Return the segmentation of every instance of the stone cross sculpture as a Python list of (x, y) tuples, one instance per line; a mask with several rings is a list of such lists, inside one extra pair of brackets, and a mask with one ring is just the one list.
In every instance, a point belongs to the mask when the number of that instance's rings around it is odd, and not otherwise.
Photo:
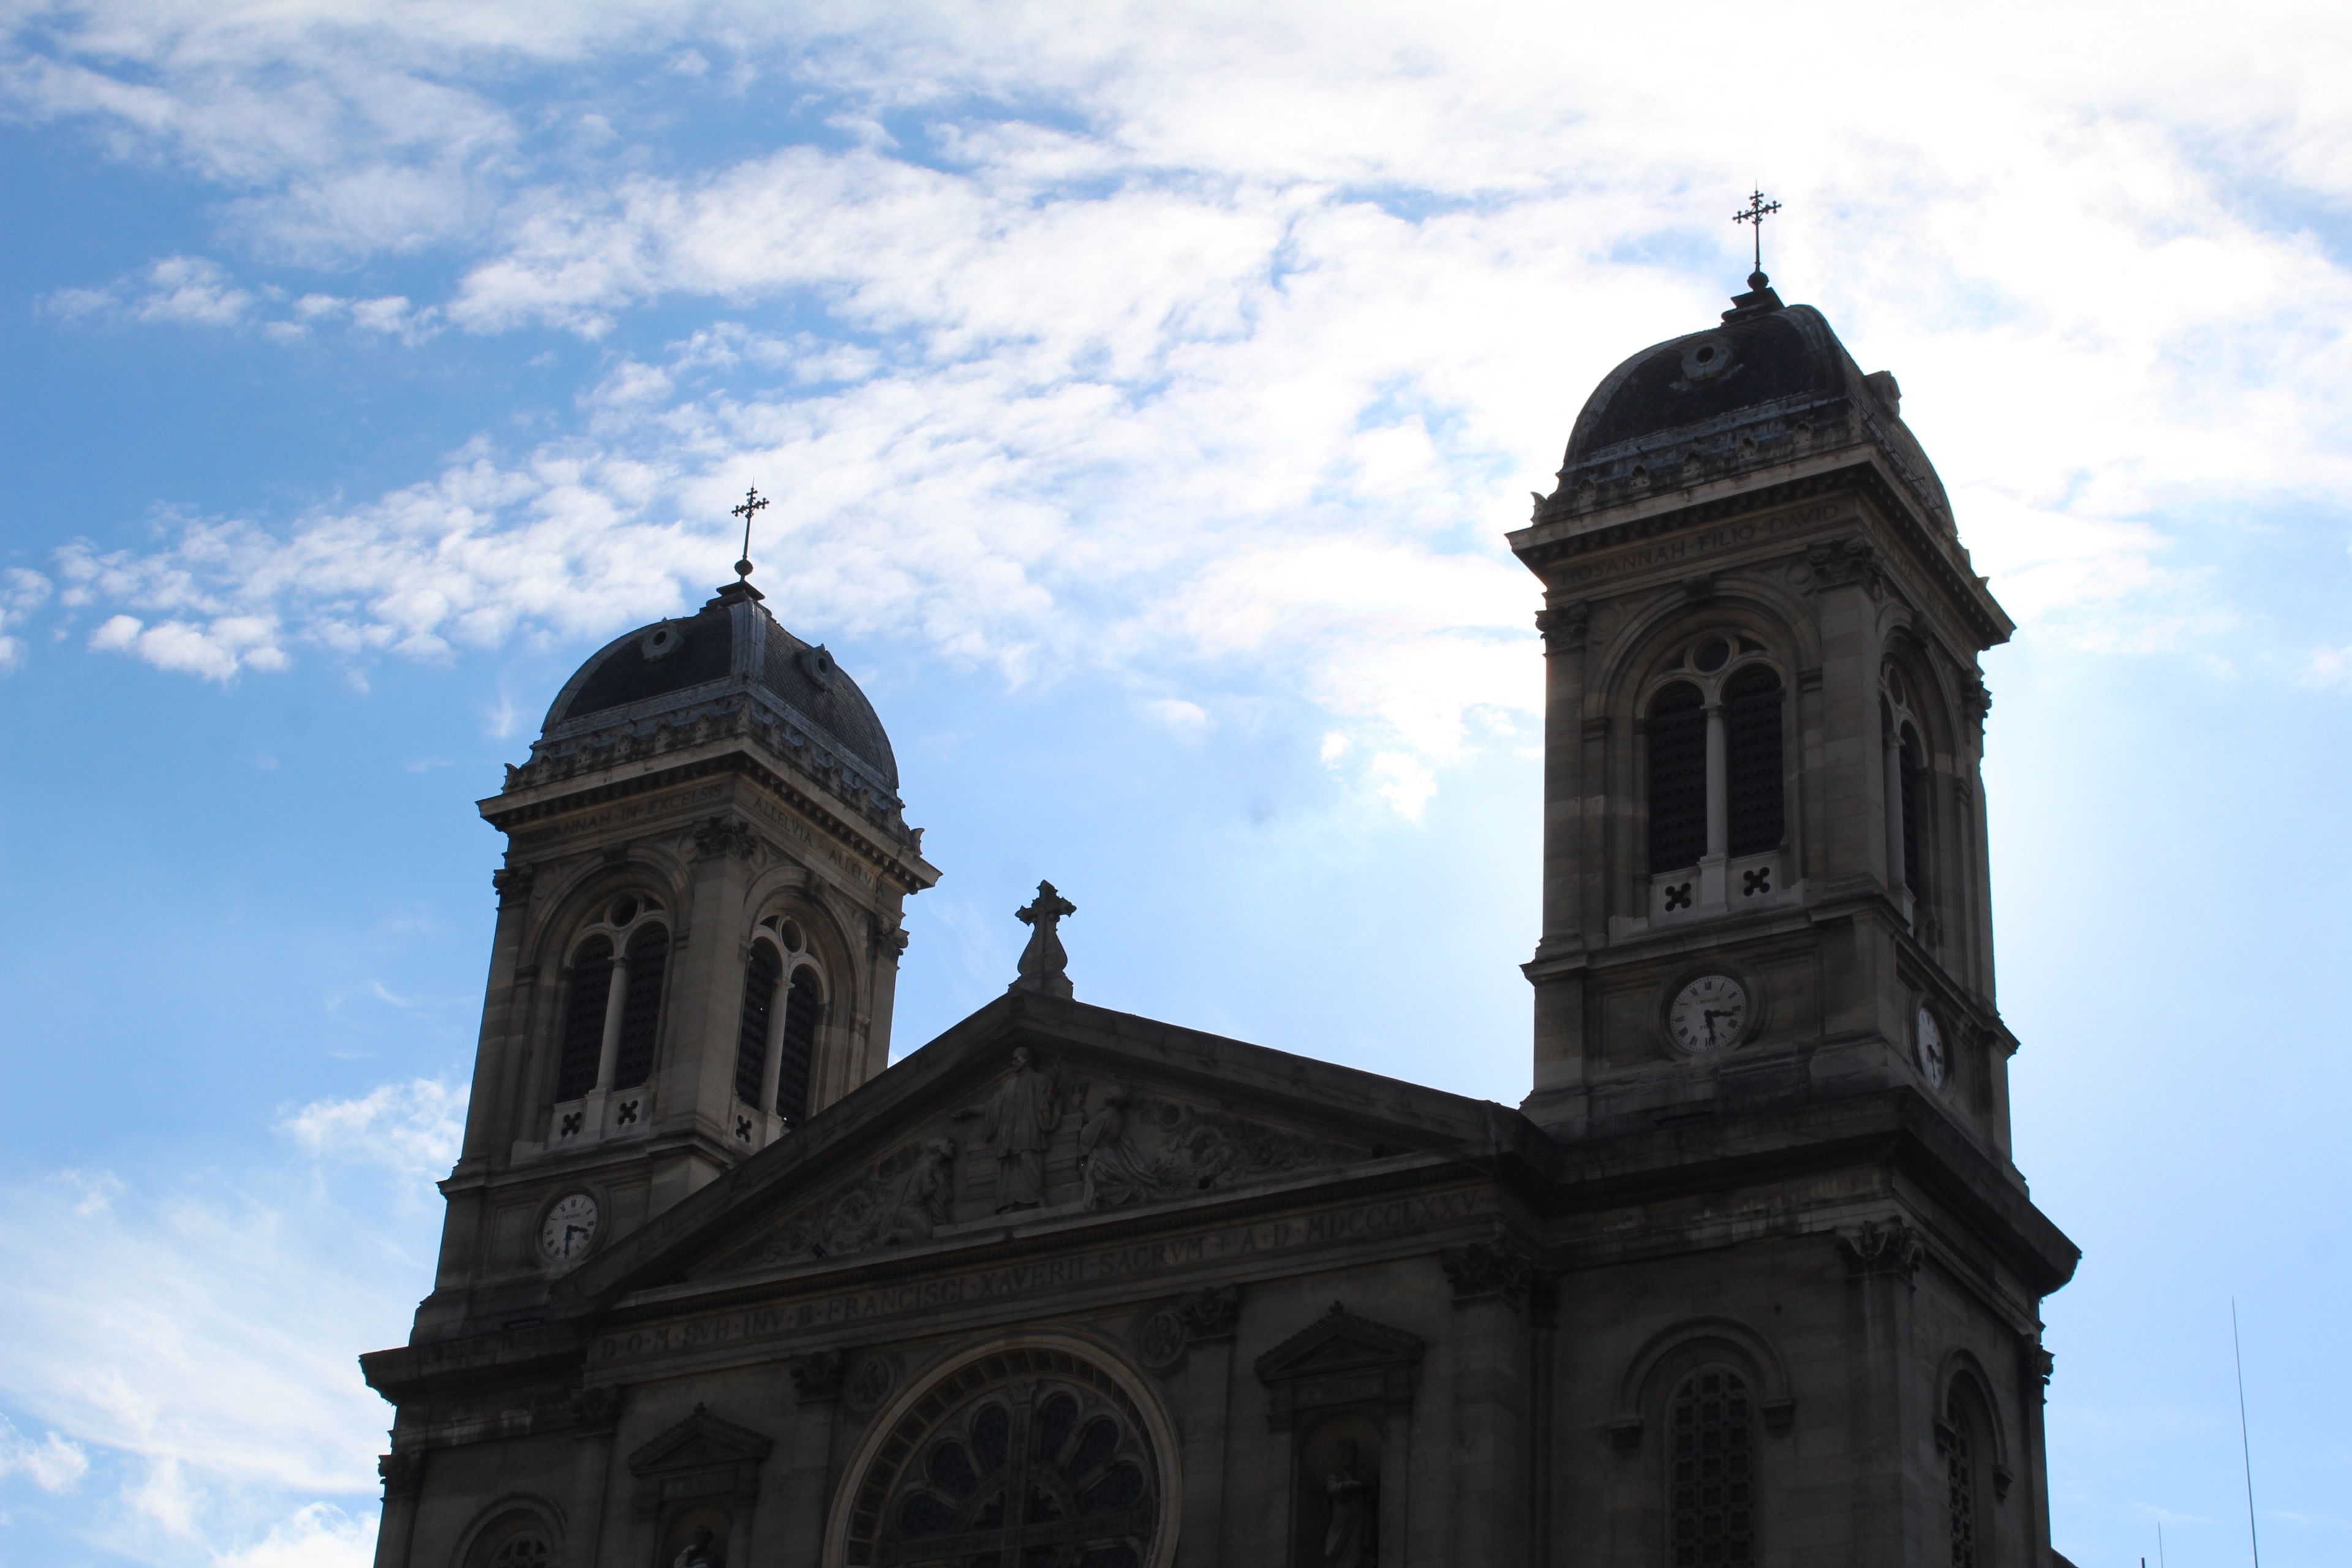
[(1066, 998), (1074, 995), (1074, 988), (1066, 973), (1067, 955), (1056, 931), (1060, 920), (1076, 913), (1076, 906), (1061, 896), (1050, 881), (1040, 880), (1034, 903), (1015, 911), (1016, 918), (1032, 927), (1032, 933), (1018, 961), (1018, 977), (1007, 989), (1040, 992)]

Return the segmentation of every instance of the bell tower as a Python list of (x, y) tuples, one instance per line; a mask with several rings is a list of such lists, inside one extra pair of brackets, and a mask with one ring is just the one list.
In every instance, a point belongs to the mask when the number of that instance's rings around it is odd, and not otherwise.
[(1539, 616), (1548, 665), (1542, 934), (1526, 972), (1535, 989), (1535, 1073), (1527, 1112), (1559, 1137), (1578, 1138), (1908, 1086), (1924, 1093), (2010, 1170), (2006, 1064), (2016, 1045), (1996, 1012), (1980, 762), (1988, 696), (1977, 658), (2014, 629), (1970, 564), (1940, 481), (1902, 416), (1894, 376), (1864, 374), (1815, 309), (1783, 304), (1759, 270), (1717, 325), (1634, 353), (1599, 384), (1575, 423), (1557, 486), (1510, 543), (1546, 590)]
[(904, 899), (938, 880), (902, 815), (895, 758), (874, 709), (825, 648), (793, 637), (764, 607), (746, 558), (730, 583), (692, 616), (635, 629), (598, 650), (557, 694), (530, 758), (479, 810), (508, 839), (486, 1003), (462, 1155), (442, 1189), (449, 1203), (436, 1287), (416, 1315), (418, 1342), (537, 1322), (551, 1284), (887, 1068)]

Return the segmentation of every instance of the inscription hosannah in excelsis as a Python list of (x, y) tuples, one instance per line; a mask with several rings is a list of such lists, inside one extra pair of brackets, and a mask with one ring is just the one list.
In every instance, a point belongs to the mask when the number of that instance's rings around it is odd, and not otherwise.
[[(1055, 1076), (1034, 1069), (1020, 1050), (1013, 1071), (982, 1104), (957, 1112), (948, 1125), (969, 1129), (967, 1151), (943, 1127), (898, 1147), (869, 1168), (755, 1237), (721, 1264), (729, 1271), (834, 1257), (926, 1239), (955, 1220), (1074, 1200), (1086, 1209), (1104, 1209), (1191, 1195), (1244, 1181), (1369, 1159), (1368, 1151), (1248, 1121), (1225, 1112), (1151, 1096), (1118, 1084), (1075, 1085), (1066, 1093)], [(994, 1168), (962, 1186), (982, 1194), (959, 1213), (959, 1160)], [(1074, 1154), (1066, 1167), (1049, 1157), (1058, 1143)]]
[(929, 1313), (1084, 1286), (1117, 1284), (1132, 1279), (1165, 1279), (1173, 1270), (1324, 1246), (1403, 1235), (1419, 1242), (1447, 1226), (1486, 1220), (1496, 1212), (1496, 1197), (1490, 1190), (1472, 1187), (1316, 1213), (1283, 1216), (1246, 1225), (824, 1296), (611, 1333), (597, 1341), (594, 1358), (604, 1363), (694, 1352), (911, 1313)]
[(1850, 503), (1841, 500), (1820, 503), (1786, 512), (1712, 526), (1685, 535), (1660, 540), (1558, 569), (1553, 575), (1557, 584), (1573, 585), (1654, 567), (1682, 563), (1695, 558), (1841, 520), (1853, 510)]

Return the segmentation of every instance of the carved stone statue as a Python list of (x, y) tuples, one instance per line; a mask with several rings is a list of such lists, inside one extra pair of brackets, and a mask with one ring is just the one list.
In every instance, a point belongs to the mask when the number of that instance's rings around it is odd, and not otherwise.
[(1062, 1110), (1055, 1079), (1035, 1069), (1031, 1051), (1023, 1046), (1013, 1052), (1013, 1073), (978, 1112), (983, 1119), (983, 1135), (994, 1150), (998, 1166), (996, 1213), (1040, 1205), (1045, 1199), (1045, 1160), (1052, 1133), (1060, 1124)]
[(1064, 997), (1074, 996), (1074, 988), (1066, 973), (1067, 954), (1056, 933), (1060, 920), (1076, 913), (1076, 906), (1060, 895), (1050, 881), (1040, 880), (1035, 900), (1029, 906), (1015, 911), (1016, 918), (1032, 927), (1031, 935), (1018, 961), (1018, 976), (1008, 989), (1036, 991)]
[(713, 1549), (713, 1531), (707, 1526), (697, 1526), (692, 1532), (688, 1543), (674, 1560), (672, 1568), (720, 1568), (721, 1559)]
[(892, 1199), (891, 1212), (885, 1221), (877, 1241), (884, 1246), (929, 1239), (937, 1226), (947, 1224), (952, 1216), (954, 1140), (942, 1138), (928, 1141), (918, 1162), (900, 1176)]
[(1119, 1205), (1150, 1194), (1161, 1184), (1129, 1133), (1126, 1122), (1130, 1092), (1123, 1087), (1108, 1086), (1094, 1094), (1095, 1105), (1081, 1125), (1078, 1135), (1078, 1160), (1083, 1178), (1082, 1205), (1089, 1210)]
[(1338, 1446), (1338, 1462), (1325, 1479), (1328, 1521), (1323, 1551), (1323, 1568), (1370, 1568), (1376, 1561), (1378, 1472), (1360, 1462), (1358, 1444), (1351, 1439), (1342, 1439)]

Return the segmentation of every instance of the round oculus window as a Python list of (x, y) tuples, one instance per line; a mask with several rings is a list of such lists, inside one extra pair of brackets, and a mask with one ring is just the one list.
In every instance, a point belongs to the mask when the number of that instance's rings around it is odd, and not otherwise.
[(1685, 381), (1692, 383), (1699, 383), (1721, 377), (1734, 367), (1736, 358), (1729, 340), (1719, 334), (1710, 333), (1685, 343), (1681, 352), (1681, 364)]
[(657, 662), (673, 655), (684, 646), (688, 638), (683, 625), (665, 620), (646, 631), (639, 638), (640, 655), (648, 662)]

